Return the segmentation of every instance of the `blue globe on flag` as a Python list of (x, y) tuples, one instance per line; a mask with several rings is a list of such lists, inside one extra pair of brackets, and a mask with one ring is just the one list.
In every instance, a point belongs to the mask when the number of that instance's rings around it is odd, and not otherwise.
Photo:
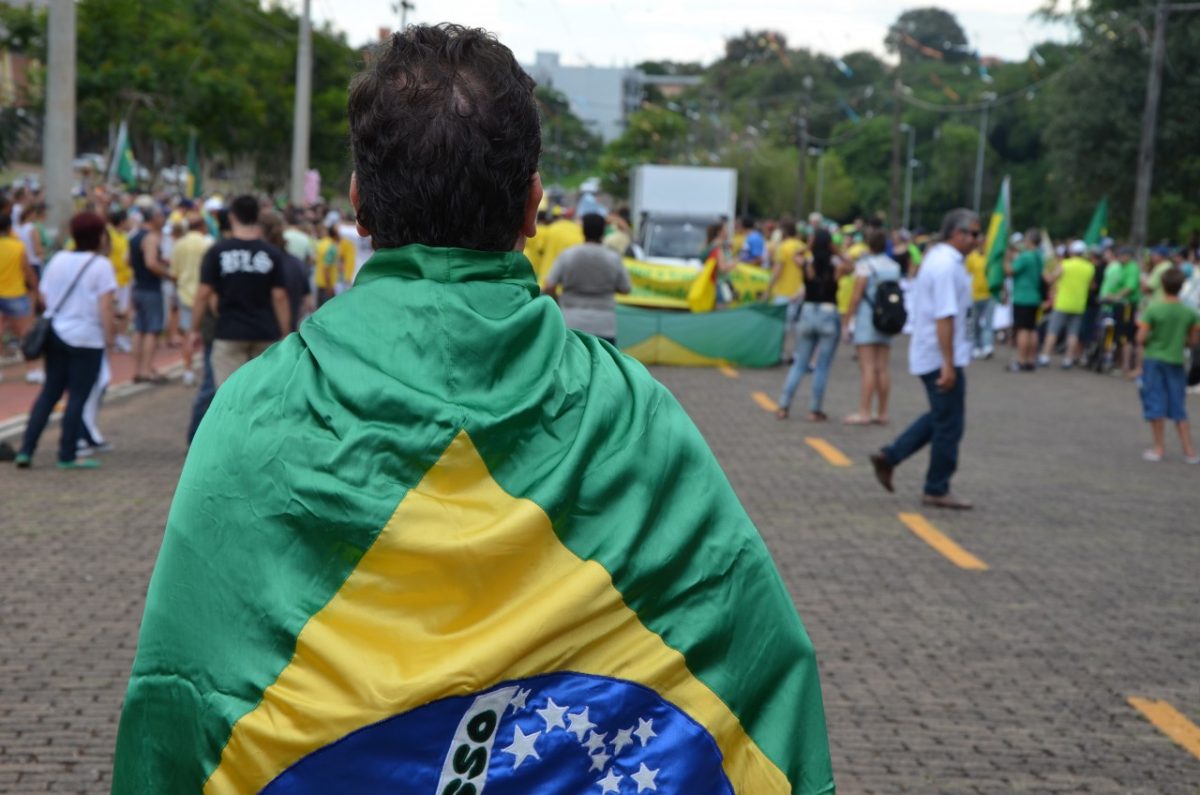
[(361, 729), (303, 758), (262, 790), (269, 795), (296, 795), (311, 793), (427, 793), (431, 795), (553, 795), (672, 793), (695, 795), (733, 795), (716, 742), (703, 727), (651, 689), (625, 680), (573, 673), (556, 673), (510, 682), (473, 695), (443, 699)]

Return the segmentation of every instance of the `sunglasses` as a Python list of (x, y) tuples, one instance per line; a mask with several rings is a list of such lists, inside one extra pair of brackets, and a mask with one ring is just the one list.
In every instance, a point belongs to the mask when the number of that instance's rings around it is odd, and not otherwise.
[(974, 238), (978, 238), (982, 236), (982, 232), (981, 229), (959, 229), (957, 230)]

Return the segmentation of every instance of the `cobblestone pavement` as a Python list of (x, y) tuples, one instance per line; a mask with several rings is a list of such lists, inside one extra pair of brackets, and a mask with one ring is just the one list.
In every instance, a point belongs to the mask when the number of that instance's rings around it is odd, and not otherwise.
[[(654, 369), (696, 418), (777, 559), (819, 653), (835, 769), (840, 793), (1085, 793), (1193, 795), (1200, 791), (1200, 760), (1165, 736), (1127, 702), (1131, 696), (1162, 700), (1200, 724), (1200, 469), (1179, 463), (1145, 464), (1138, 457), (1147, 440), (1132, 387), (1116, 379), (1078, 373), (1005, 374), (996, 361), (970, 369), (967, 431), (956, 489), (979, 505), (973, 514), (946, 515), (922, 511), (918, 498), (926, 457), (922, 454), (897, 471), (898, 495), (885, 494), (872, 479), (865, 457), (922, 408), (923, 392), (897, 361), (892, 429), (780, 423), (751, 399), (756, 390), (776, 397), (783, 369), (726, 375), (708, 369)], [(49, 428), (32, 472), (0, 468), (0, 792), (105, 792), (116, 726), (146, 586), (183, 454), (191, 390), (166, 385), (107, 406), (102, 420), (117, 448), (96, 472), (61, 472), (52, 468), (57, 427)], [(941, 531), (988, 564), (988, 571), (961, 570), (900, 523), (899, 511), (921, 512)], [(850, 409), (858, 379), (846, 349), (840, 351), (825, 408), (836, 418)], [(804, 441), (817, 436), (850, 456), (850, 467), (833, 467)], [(803, 416), (807, 381), (795, 405)]]

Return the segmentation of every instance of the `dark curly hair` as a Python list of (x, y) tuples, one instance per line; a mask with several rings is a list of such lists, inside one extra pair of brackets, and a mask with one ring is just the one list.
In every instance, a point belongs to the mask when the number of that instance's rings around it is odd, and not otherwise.
[(509, 49), (486, 31), (448, 24), (415, 26), (395, 35), (370, 56), (368, 67), (352, 81), (348, 106), (351, 140), (359, 194), (358, 221), (371, 232), (375, 248), (392, 248), (412, 244), (496, 251), (512, 250), (522, 227), (524, 209), (538, 164), (541, 145), (540, 124), (533, 92), (535, 82), (521, 69)]

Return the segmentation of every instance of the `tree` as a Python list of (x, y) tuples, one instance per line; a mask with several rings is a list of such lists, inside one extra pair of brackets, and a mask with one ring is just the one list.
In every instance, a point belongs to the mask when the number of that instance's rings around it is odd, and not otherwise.
[(538, 105), (541, 123), (542, 147), (541, 170), (545, 184), (560, 184), (579, 181), (596, 168), (603, 146), (600, 137), (590, 130), (582, 120), (571, 111), (567, 97), (551, 88), (540, 86), (535, 89), (535, 98)]
[(902, 53), (905, 59), (935, 59), (950, 62), (960, 62), (969, 56), (966, 36), (954, 15), (940, 8), (928, 7), (908, 10), (902, 13), (890, 29), (885, 41), (886, 49), (892, 53)]
[(631, 115), (624, 133), (608, 145), (599, 161), (603, 190), (619, 198), (626, 198), (629, 194), (629, 175), (632, 168), (647, 163), (674, 163), (685, 154), (683, 150), (687, 135), (687, 124), (683, 115), (662, 108), (649, 106)]

